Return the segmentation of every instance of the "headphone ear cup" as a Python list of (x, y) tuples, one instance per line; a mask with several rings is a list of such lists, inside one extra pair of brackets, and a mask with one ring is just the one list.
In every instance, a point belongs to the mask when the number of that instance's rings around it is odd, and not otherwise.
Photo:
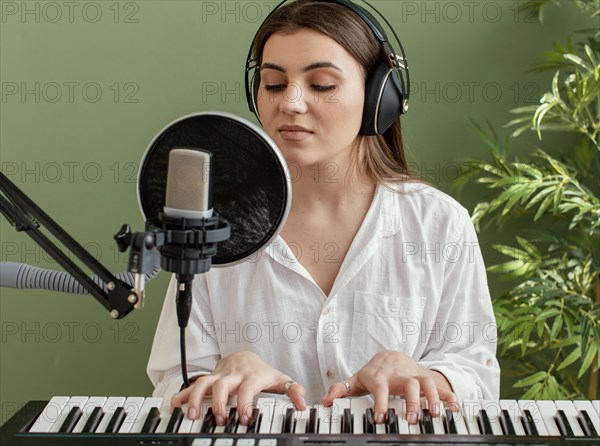
[(366, 136), (379, 135), (383, 134), (403, 112), (403, 93), (401, 83), (399, 79), (398, 72), (385, 63), (380, 63), (366, 82), (365, 101), (361, 133)]
[(255, 70), (250, 81), (250, 90), (249, 88), (250, 95), (247, 99), (250, 110), (258, 117), (258, 108), (257, 104), (260, 87), (261, 82), (260, 73), (258, 70)]

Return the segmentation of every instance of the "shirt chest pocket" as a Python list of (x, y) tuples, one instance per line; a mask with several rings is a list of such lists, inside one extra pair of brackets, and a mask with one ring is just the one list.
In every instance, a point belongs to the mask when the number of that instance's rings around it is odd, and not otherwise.
[(417, 340), (413, 334), (418, 333), (422, 321), (425, 302), (425, 297), (415, 297), (387, 296), (359, 291), (355, 291), (354, 298), (354, 305), (349, 364), (351, 370), (354, 374), (369, 361), (374, 354), (387, 349), (400, 351), (412, 356)]

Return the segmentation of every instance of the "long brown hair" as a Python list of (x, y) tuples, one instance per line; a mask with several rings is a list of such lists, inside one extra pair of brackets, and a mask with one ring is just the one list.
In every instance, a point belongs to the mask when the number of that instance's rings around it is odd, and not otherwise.
[[(356, 59), (367, 73), (372, 73), (377, 65), (388, 60), (384, 50), (372, 31), (362, 18), (349, 8), (338, 3), (315, 0), (296, 0), (280, 7), (262, 24), (255, 37), (253, 44), (252, 57), (260, 67), (265, 44), (273, 33), (292, 33), (301, 29), (310, 29), (321, 33), (334, 40)], [(359, 173), (376, 184), (396, 183), (414, 179), (410, 173), (405, 156), (400, 117), (382, 135), (372, 136), (360, 135), (353, 160)]]

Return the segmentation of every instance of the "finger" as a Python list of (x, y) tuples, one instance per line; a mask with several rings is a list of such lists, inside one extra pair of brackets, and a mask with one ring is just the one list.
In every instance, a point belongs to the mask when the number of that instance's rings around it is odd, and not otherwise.
[(190, 387), (191, 391), (189, 395), (188, 402), (188, 406), (187, 417), (191, 420), (195, 420), (199, 418), (201, 413), (200, 407), (201, 403), (210, 387), (214, 383), (215, 379), (211, 375), (203, 379), (197, 379), (193, 386)]
[(420, 411), (420, 386), (419, 381), (415, 378), (409, 377), (404, 380), (404, 392), (406, 404), (406, 417), (407, 421), (411, 424), (417, 424), (418, 418)]
[(450, 390), (442, 389), (438, 389), (439, 395), (441, 400), (445, 402), (447, 407), (448, 407), (454, 412), (458, 412), (459, 410), (458, 400), (456, 394)]
[(387, 381), (381, 381), (374, 386), (372, 393), (374, 397), (374, 405), (373, 409), (375, 421), (378, 424), (382, 424), (385, 420), (385, 415), (388, 409), (389, 391), (389, 386)]
[(216, 423), (219, 426), (224, 426), (227, 415), (227, 404), (232, 388), (232, 377), (224, 377), (215, 381), (212, 387), (212, 408)]
[(302, 411), (306, 410), (305, 393), (305, 388), (298, 383), (294, 383), (294, 384), (290, 386), (287, 392), (289, 399), (293, 402), (296, 409)]
[(194, 386), (190, 386), (174, 395), (173, 396), (171, 400), (171, 412), (175, 407), (180, 407), (187, 402), (192, 391), (193, 387)]
[(434, 380), (430, 377), (421, 377), (420, 379), (421, 391), (425, 397), (427, 401), (429, 412), (434, 416), (439, 415), (440, 409), (440, 400), (438, 391)]
[[(332, 385), (329, 389), (328, 393), (321, 399), (321, 404), (327, 407), (331, 406), (335, 399), (346, 397), (352, 395), (353, 385), (354, 380), (350, 379), (343, 381), (338, 382)], [(348, 389), (351, 389), (349, 394)]]
[(252, 414), (253, 409), (255, 408), (254, 399), (257, 394), (261, 392), (261, 387), (257, 388), (254, 384), (244, 381), (239, 387), (238, 391), (237, 408), (237, 412), (240, 418), (240, 423), (243, 425), (247, 425), (249, 419)]

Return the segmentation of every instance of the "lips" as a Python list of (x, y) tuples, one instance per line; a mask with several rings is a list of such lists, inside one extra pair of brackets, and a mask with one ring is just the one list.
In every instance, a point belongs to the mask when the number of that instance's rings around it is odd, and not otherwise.
[(285, 125), (279, 128), (279, 132), (283, 140), (290, 141), (302, 141), (310, 137), (313, 133), (313, 132), (303, 127), (295, 125)]

